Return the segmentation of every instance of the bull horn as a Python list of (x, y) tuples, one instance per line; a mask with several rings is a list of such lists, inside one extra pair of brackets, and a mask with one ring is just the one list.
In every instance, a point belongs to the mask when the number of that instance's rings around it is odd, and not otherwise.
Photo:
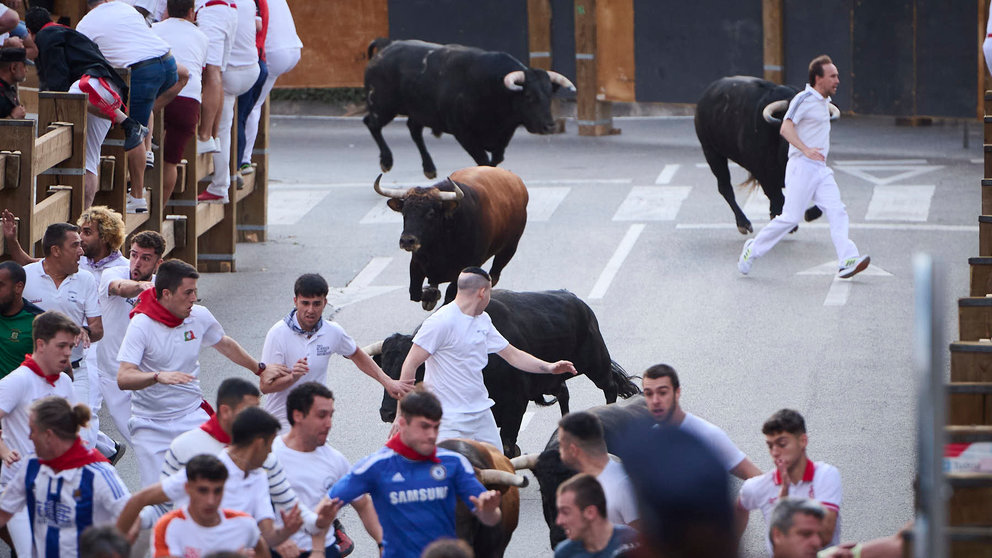
[(370, 356), (377, 356), (382, 354), (383, 341), (379, 341), (362, 348), (363, 352), (364, 352)]
[(507, 73), (503, 80), (504, 85), (508, 90), (517, 92), (523, 90), (523, 86), (518, 83), (524, 81), (525, 75), (523, 71), (518, 70)]
[(383, 189), (380, 185), (382, 174), (380, 173), (375, 180), (373, 187), (374, 187), (375, 192), (385, 197), (403, 199), (406, 193), (406, 190), (402, 188), (393, 188), (387, 187)]
[(774, 124), (778, 124), (782, 122), (782, 119), (774, 117), (772, 113), (779, 111), (783, 111), (787, 109), (789, 102), (786, 100), (779, 100), (768, 104), (763, 110), (762, 115), (766, 122)]
[(552, 83), (556, 84), (569, 90), (575, 93), (576, 89), (572, 82), (571, 82), (563, 75), (553, 71), (547, 71), (549, 77)]
[(830, 116), (830, 120), (834, 120), (839, 119), (841, 115), (841, 111), (837, 106), (830, 102), (828, 107)]
[(521, 487), (526, 487), (529, 482), (525, 476), (519, 475), (505, 471), (492, 469), (479, 470), (478, 477), (479, 482), (485, 485), (503, 485)]
[(448, 177), (447, 180), (454, 188), (454, 192), (450, 192), (440, 191), (439, 193), (441, 201), (452, 201), (459, 202), (464, 196), (464, 192), (459, 188), (457, 184)]
[(537, 462), (539, 455), (537, 454), (531, 453), (512, 458), (510, 461), (515, 470), (526, 469), (533, 469)]

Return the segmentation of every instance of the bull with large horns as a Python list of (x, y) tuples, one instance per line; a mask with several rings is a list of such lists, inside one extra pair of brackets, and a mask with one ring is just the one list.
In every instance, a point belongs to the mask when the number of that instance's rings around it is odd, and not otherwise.
[[(785, 171), (787, 162), (788, 142), (779, 135), (782, 118), (791, 99), (798, 93), (798, 89), (749, 76), (734, 76), (719, 79), (708, 86), (697, 104), (695, 119), (695, 129), (706, 160), (712, 172), (717, 178), (719, 191), (734, 212), (737, 228), (742, 235), (753, 232), (752, 224), (737, 203), (727, 161), (734, 161), (751, 174), (745, 184), (759, 184), (770, 202), (770, 219), (781, 214), (784, 202)], [(814, 206), (806, 211), (806, 221), (820, 217), (821, 211)], [(830, 104), (831, 119), (840, 118), (839, 108)]]
[(448, 178), (428, 187), (416, 188), (385, 187), (380, 185), (381, 175), (374, 181), (374, 190), (388, 199), (387, 206), (403, 215), (403, 231), (399, 240), (399, 248), (411, 252), (409, 293), (412, 301), (421, 302), (424, 310), (432, 310), (440, 297), (439, 284), (449, 282), (443, 303), (453, 301), (457, 288), (457, 277), (461, 270), (470, 266), (480, 266), (493, 256), (490, 272), (493, 286), (498, 282), (501, 272), (513, 256), (526, 225), (528, 193), (523, 181), (516, 175), (506, 170), (490, 167), (472, 167), (454, 172)]
[(408, 128), (422, 158), (423, 173), (429, 178), (436, 178), (436, 168), (423, 141), (423, 129), (428, 127), (437, 138), (444, 133), (452, 134), (478, 165), (497, 166), (504, 158), (504, 152), (517, 127), (523, 125), (530, 133), (545, 134), (554, 133), (555, 125), (550, 108), (552, 94), (562, 87), (574, 91), (574, 85), (560, 73), (527, 67), (509, 54), (458, 45), (443, 45), (413, 40), (391, 42), (381, 38), (373, 41), (368, 48), (369, 61), (364, 78), (367, 114), (363, 119), (380, 151), (380, 167), (387, 173), (393, 166), (392, 154), (380, 131), (398, 115), (406, 115)]

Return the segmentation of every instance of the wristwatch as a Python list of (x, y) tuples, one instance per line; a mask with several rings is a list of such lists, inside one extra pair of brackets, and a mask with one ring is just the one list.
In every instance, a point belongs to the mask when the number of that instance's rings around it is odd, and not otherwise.
[(256, 374), (256, 376), (261, 376), (261, 375), (264, 371), (266, 368), (266, 364), (263, 362), (259, 361), (258, 364), (258, 368)]

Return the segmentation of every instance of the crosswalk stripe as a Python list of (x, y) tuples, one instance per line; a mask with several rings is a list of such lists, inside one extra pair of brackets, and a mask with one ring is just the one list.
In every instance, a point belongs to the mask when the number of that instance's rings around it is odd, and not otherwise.
[(528, 192), (529, 196), (529, 200), (527, 206), (527, 212), (528, 222), (544, 222), (549, 220), (560, 204), (572, 189), (568, 187), (542, 187), (540, 188), (530, 188)]
[(686, 186), (633, 186), (613, 217), (613, 221), (670, 221), (675, 219), (683, 202), (688, 196), (693, 188)]
[(663, 169), (659, 174), (655, 181), (655, 184), (664, 185), (670, 184), (675, 174), (679, 169), (681, 165), (679, 164), (666, 164)]
[(382, 199), (373, 206), (359, 222), (361, 224), (382, 224), (403, 223), (402, 214), (391, 209), (386, 205), (387, 199)]
[(623, 263), (631, 251), (639, 236), (646, 226), (641, 223), (631, 225), (598, 279), (589, 295), (588, 299), (602, 299)]
[(331, 190), (323, 190), (305, 189), (299, 190), (282, 189), (270, 191), (268, 195), (267, 218), (269, 225), (295, 225), (312, 209), (317, 205), (329, 194)]
[(867, 209), (865, 220), (870, 221), (899, 221), (924, 222), (928, 219), (931, 202), (935, 189), (934, 185), (902, 185), (896, 186), (876, 185)]

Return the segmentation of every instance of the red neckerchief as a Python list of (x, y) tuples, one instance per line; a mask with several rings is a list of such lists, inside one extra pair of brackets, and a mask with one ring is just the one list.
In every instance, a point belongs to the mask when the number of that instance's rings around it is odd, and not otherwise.
[[(807, 464), (804, 470), (804, 475), (800, 482), (812, 482), (815, 474), (815, 466), (812, 460), (807, 457)], [(776, 468), (773, 477), (773, 481), (775, 485), (780, 486), (782, 482), (781, 476)], [(791, 485), (791, 478), (790, 483)]]
[(436, 449), (428, 456), (423, 455), (403, 443), (398, 433), (384, 445), (404, 457), (413, 461), (430, 461), (436, 463), (440, 463), (440, 459), (436, 455)]
[(69, 469), (79, 468), (91, 463), (110, 462), (98, 450), (85, 448), (78, 436), (73, 444), (65, 453), (51, 460), (38, 459), (40, 463), (49, 467), (56, 472)]
[(29, 354), (25, 356), (25, 358), (21, 365), (26, 367), (43, 379), (51, 386), (54, 387), (61, 374), (61, 372), (51, 376), (45, 374), (39, 366), (34, 360), (33, 355)]
[(231, 440), (230, 436), (222, 429), (216, 414), (200, 426), (200, 429), (207, 433), (218, 441), (226, 445), (230, 444)]
[(182, 324), (184, 320), (177, 317), (169, 311), (157, 300), (154, 287), (145, 290), (139, 295), (137, 304), (129, 314), (130, 319), (139, 314), (144, 314), (153, 320), (171, 328), (176, 327)]
[(39, 31), (46, 28), (50, 26), (56, 26), (68, 28), (69, 27), (55, 22), (54, 21), (46, 24), (42, 27)]

